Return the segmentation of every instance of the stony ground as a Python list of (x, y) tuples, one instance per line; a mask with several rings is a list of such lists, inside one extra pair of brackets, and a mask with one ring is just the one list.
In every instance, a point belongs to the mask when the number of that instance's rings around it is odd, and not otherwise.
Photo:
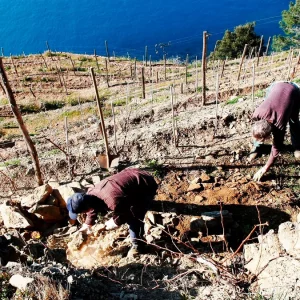
[[(253, 279), (244, 267), (245, 262), (240, 250), (225, 264), (220, 264), (234, 253), (246, 238), (247, 244), (257, 242), (257, 236), (272, 229), (276, 232), (280, 224), (288, 220), (295, 221), (299, 208), (300, 169), (292, 154), (288, 135), (285, 149), (274, 168), (258, 183), (252, 181), (252, 176), (266, 160), (270, 145), (266, 147), (266, 154), (252, 162), (248, 160), (252, 111), (264, 98), (257, 96), (253, 100), (250, 94), (243, 93), (216, 103), (212, 98), (204, 108), (198, 93), (188, 92), (181, 94), (178, 89), (174, 97), (174, 118), (170, 102), (170, 93), (164, 91), (150, 100), (131, 98), (116, 109), (114, 118), (109, 114), (105, 119), (111, 151), (119, 156), (119, 164), (111, 173), (130, 166), (140, 167), (151, 172), (160, 185), (152, 211), (160, 214), (172, 212), (180, 219), (173, 228), (179, 235), (166, 234), (148, 245), (147, 253), (133, 259), (125, 257), (129, 246), (127, 227), (123, 227), (113, 233), (101, 233), (101, 240), (108, 239), (110, 245), (105, 252), (85, 253), (86, 261), (73, 258), (67, 245), (71, 237), (60, 238), (58, 234), (46, 234), (35, 227), (29, 231), (28, 245), (34, 241), (41, 245), (41, 252), (22, 271), (23, 275), (41, 274), (59, 281), (70, 293), (73, 299), (91, 299), (97, 297), (104, 299), (159, 299), (231, 299), (235, 298), (254, 299), (260, 295), (248, 288)], [(102, 178), (110, 173), (100, 167), (97, 156), (104, 151), (103, 139), (100, 132), (95, 101), (25, 116), (25, 123), (32, 124), (38, 119), (39, 125), (32, 130), (32, 136), (38, 151), (45, 183), (55, 180), (61, 184), (86, 181), (92, 183), (95, 177)], [(2, 163), (0, 176), (1, 202), (10, 201), (18, 202), (23, 196), (31, 193), (36, 186), (32, 161), (25, 143), (15, 129), (7, 129), (1, 140), (12, 140), (15, 146), (0, 149)], [(191, 218), (200, 216), (204, 213), (227, 211), (233, 216), (231, 222), (214, 231), (204, 230), (200, 236), (190, 232)], [(92, 91), (86, 81), (76, 81), (82, 93), (91, 95)], [(210, 265), (211, 260), (221, 271), (221, 276), (215, 274)], [(126, 93), (126, 85), (115, 87), (121, 95)], [(69, 120), (67, 138), (64, 122), (66, 115)], [(17, 271), (12, 267), (6, 269), (4, 274), (11, 274)], [(195, 260), (200, 255), (207, 263), (201, 264)], [(32, 230), (39, 232), (37, 240), (32, 237)], [(1, 234), (8, 234), (8, 230), (1, 225)], [(256, 224), (266, 224), (257, 228), (247, 237)], [(225, 235), (226, 239), (218, 240), (217, 236)], [(93, 244), (96, 240), (90, 237), (88, 243)], [(67, 225), (65, 220), (58, 226), (63, 227)], [(70, 163), (65, 155), (70, 152)], [(25, 230), (15, 230), (23, 235)], [(10, 233), (14, 236), (19, 233)]]

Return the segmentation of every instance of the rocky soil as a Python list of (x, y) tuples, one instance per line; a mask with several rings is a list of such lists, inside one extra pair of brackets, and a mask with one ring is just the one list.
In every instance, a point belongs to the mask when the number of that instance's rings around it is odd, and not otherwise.
[[(299, 197), (300, 175), (299, 163), (293, 157), (288, 134), (286, 138), (286, 148), (272, 170), (259, 183), (251, 181), (252, 176), (266, 160), (270, 145), (266, 145), (266, 154), (249, 163), (251, 116), (254, 108), (263, 100), (263, 88), (273, 80), (281, 80), (284, 72), (269, 68), (257, 84), (254, 98), (245, 71), (240, 90), (228, 79), (235, 69), (229, 69), (220, 87), (224, 96), (216, 102), (211, 78), (207, 105), (201, 106), (201, 92), (195, 92), (192, 76), (181, 94), (179, 72), (183, 66), (170, 67), (169, 75), (175, 78), (163, 84), (167, 87), (151, 94), (151, 79), (148, 83), (146, 100), (128, 94), (128, 84), (122, 82), (129, 80), (128, 62), (111, 63), (112, 73), (110, 87), (106, 87), (105, 75), (98, 80), (106, 111), (113, 100), (115, 111), (104, 115), (111, 151), (119, 157), (118, 164), (106, 171), (99, 166), (99, 154), (104, 153), (103, 137), (99, 129), (99, 120), (88, 73), (74, 76), (70, 69), (62, 73), (68, 88), (67, 95), (56, 74), (55, 81), (37, 81), (33, 65), (28, 70), (25, 58), (21, 61), (14, 59), (20, 78), (31, 77), (30, 83), (15, 76), (13, 66), (7, 70), (18, 102), (23, 105), (41, 100), (57, 99), (63, 101), (68, 97), (92, 100), (64, 106), (56, 110), (47, 110), (23, 116), (38, 152), (44, 181), (43, 187), (37, 187), (32, 160), (18, 129), (7, 125), (15, 123), (12, 118), (1, 118), (2, 134), (0, 182), (1, 220), (0, 244), (2, 297), (10, 298), (25, 295), (39, 299), (152, 299), (298, 299), (299, 291), (299, 242)], [(125, 257), (130, 245), (126, 225), (110, 233), (102, 230), (103, 219), (99, 219), (91, 236), (85, 236), (77, 231), (77, 226), (68, 226), (65, 199), (75, 191), (83, 190), (105, 177), (126, 167), (138, 167), (151, 171), (159, 184), (156, 200), (145, 221), (147, 246), (146, 253), (134, 258)], [(172, 111), (169, 84), (175, 85)], [(50, 287), (43, 295), (37, 287), (42, 284)], [(299, 76), (296, 64), (293, 76), (296, 81)], [(36, 63), (40, 68), (44, 61), (36, 57)], [(17, 278), (15, 285), (13, 275), (20, 275), (28, 279)], [(47, 57), (47, 66), (51, 65), (51, 57)], [(212, 77), (215, 71), (215, 66), (210, 69)], [(49, 72), (42, 74), (49, 79)], [(251, 60), (246, 63), (251, 67)]]

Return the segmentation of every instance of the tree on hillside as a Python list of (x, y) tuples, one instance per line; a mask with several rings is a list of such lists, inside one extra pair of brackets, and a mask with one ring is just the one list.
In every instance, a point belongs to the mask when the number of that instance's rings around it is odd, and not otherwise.
[(239, 57), (242, 54), (245, 44), (249, 44), (249, 50), (252, 47), (259, 47), (260, 43), (260, 36), (256, 35), (254, 31), (255, 22), (250, 22), (252, 23), (247, 23), (243, 25), (240, 25), (234, 28), (234, 32), (227, 30), (226, 31), (222, 39), (223, 40), (218, 41), (214, 51), (212, 52), (211, 56), (216, 59), (223, 59), (227, 58), (232, 59)]
[(279, 35), (273, 37), (272, 48), (276, 51), (286, 50), (291, 47), (300, 47), (300, 1), (296, 0), (296, 3), (290, 2), (289, 9), (282, 12), (282, 19), (279, 23), (281, 27), (285, 34), (285, 36)]

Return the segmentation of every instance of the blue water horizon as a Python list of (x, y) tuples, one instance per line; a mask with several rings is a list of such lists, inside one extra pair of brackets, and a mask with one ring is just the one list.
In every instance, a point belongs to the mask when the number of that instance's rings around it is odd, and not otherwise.
[(250, 22), (256, 22), (255, 31), (258, 35), (264, 35), (265, 45), (269, 37), (283, 33), (278, 23), (282, 19), (281, 12), (289, 8), (289, 0), (242, 1), (232, 0), (208, 1), (198, 0), (176, 1), (167, 0), (163, 1), (151, 0), (145, 2), (134, 0), (120, 0), (108, 1), (98, 0), (83, 1), (75, 0), (71, 1), (61, 0), (18, 0), (14, 1), (1, 1), (0, 36), (0, 45), (5, 56), (11, 55), (32, 54), (42, 53), (47, 50), (46, 40), (52, 51), (67, 52), (82, 54), (93, 54), (95, 50), (98, 55), (106, 55), (105, 46), (107, 40), (110, 55), (134, 57), (141, 60), (145, 53), (145, 46), (147, 46), (148, 54), (154, 60), (162, 59), (164, 52), (169, 57), (177, 57), (183, 61), (188, 53), (190, 59), (196, 56), (201, 57), (202, 51), (202, 36), (204, 31), (209, 32), (208, 45), (208, 51), (212, 51), (217, 40), (221, 39), (227, 29), (233, 31), (236, 26)]

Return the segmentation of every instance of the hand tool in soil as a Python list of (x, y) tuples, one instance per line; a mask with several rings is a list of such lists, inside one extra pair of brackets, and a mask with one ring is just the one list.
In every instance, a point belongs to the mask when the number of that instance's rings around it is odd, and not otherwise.
[(103, 168), (107, 169), (117, 163), (119, 157), (118, 155), (110, 154), (109, 151), (108, 141), (104, 122), (104, 119), (101, 106), (99, 95), (95, 78), (94, 70), (91, 66), (90, 70), (95, 90), (95, 94), (99, 113), (100, 117), (101, 129), (104, 140), (105, 146), (106, 154), (103, 154), (97, 155), (98, 161), (100, 165), (101, 168)]

